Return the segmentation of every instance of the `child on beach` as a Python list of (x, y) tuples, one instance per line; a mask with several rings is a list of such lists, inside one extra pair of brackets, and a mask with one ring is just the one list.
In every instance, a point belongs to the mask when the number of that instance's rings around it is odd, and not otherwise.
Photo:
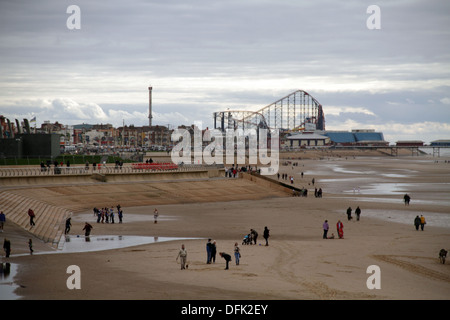
[(241, 256), (240, 253), (240, 249), (237, 242), (236, 242), (234, 246), (234, 252), (236, 265), (239, 265), (240, 257)]

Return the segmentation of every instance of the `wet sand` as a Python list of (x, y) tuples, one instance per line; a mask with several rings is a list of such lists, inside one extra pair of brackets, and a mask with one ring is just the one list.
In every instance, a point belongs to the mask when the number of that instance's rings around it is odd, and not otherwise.
[[(450, 262), (445, 265), (439, 264), (438, 253), (441, 248), (450, 249), (450, 227), (447, 223), (450, 215), (450, 164), (440, 158), (438, 163), (431, 157), (338, 157), (306, 158), (302, 153), (302, 159), (286, 159), (286, 165), (280, 167), (280, 173), (293, 174), (295, 186), (308, 188), (308, 197), (275, 196), (270, 191), (265, 198), (263, 189), (259, 190), (259, 199), (239, 199), (234, 201), (228, 192), (226, 201), (220, 201), (220, 181), (227, 185), (226, 180), (214, 179), (217, 196), (214, 202), (173, 203), (156, 205), (160, 214), (158, 224), (153, 222), (154, 204), (124, 207), (124, 224), (97, 224), (90, 208), (82, 209), (74, 215), (71, 236), (82, 235), (84, 220), (93, 224), (92, 236), (110, 235), (188, 238), (196, 238), (153, 243), (108, 250), (72, 253), (27, 255), (26, 234), (18, 230), (4, 232), (12, 236), (13, 257), (1, 259), (19, 266), (13, 282), (19, 286), (14, 293), (23, 299), (85, 299), (214, 300), (242, 299), (246, 300), (377, 299), (429, 299), (446, 300), (450, 298)], [(224, 270), (225, 262), (218, 254), (214, 264), (206, 264), (206, 242), (208, 238), (217, 240), (217, 252), (224, 251), (232, 255), (235, 241), (240, 244), (242, 257), (239, 267), (232, 260), (229, 270)], [(78, 265), (81, 271), (81, 290), (69, 290), (65, 282), (69, 276), (66, 271), (69, 265)], [(322, 239), (322, 223), (327, 219), (330, 225), (329, 235), (336, 233), (336, 221), (341, 220), (344, 225), (344, 239)], [(366, 273), (370, 265), (379, 265), (381, 272), (381, 289), (368, 289), (366, 282), (371, 274)], [(181, 270), (175, 258), (183, 242), (188, 250), (188, 270)], [(428, 221), (424, 231), (416, 231), (409, 216), (424, 214)], [(242, 240), (252, 227), (259, 232), (258, 245), (241, 245)], [(350, 205), (354, 209), (359, 205), (362, 210), (360, 221), (347, 221), (346, 210)], [(264, 246), (262, 235), (265, 225), (270, 229), (269, 247)], [(407, 191), (412, 197), (410, 206), (404, 206), (402, 198)], [(323, 188), (323, 198), (314, 198), (314, 186)], [(47, 251), (47, 246), (35, 240), (35, 251)], [(438, 223), (432, 217), (441, 217)], [(104, 205), (116, 206), (115, 202)]]

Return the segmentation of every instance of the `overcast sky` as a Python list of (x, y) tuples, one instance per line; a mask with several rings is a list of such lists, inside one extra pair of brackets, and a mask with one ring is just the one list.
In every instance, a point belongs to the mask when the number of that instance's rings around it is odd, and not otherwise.
[[(68, 124), (91, 123), (132, 124), (139, 126), (148, 125), (148, 85), (153, 87), (153, 124), (177, 126), (201, 121), (204, 127), (213, 127), (212, 112), (229, 109), (257, 110), (299, 89), (307, 91), (322, 104), (328, 130), (374, 129), (383, 132), (387, 141), (419, 139), (428, 143), (433, 140), (450, 138), (450, 2), (443, 0), (391, 0), (385, 1), (345, 0), (292, 1), (282, 0), (191, 0), (187, 1), (165, 0), (55, 1), (39, 1), (1, 0), (0, 8), (0, 113), (11, 120), (36, 117), (38, 126), (46, 120)], [(371, 14), (366, 9), (375, 3), (380, 9), (380, 30), (370, 30), (366, 23)], [(74, 4), (80, 8), (80, 29), (69, 30), (67, 8)]]

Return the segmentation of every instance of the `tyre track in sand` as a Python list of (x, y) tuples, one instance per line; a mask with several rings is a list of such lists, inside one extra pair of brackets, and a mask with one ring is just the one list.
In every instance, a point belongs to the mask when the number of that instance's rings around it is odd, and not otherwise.
[(341, 298), (348, 295), (348, 292), (338, 290), (330, 288), (324, 283), (320, 281), (309, 281), (305, 279), (305, 277), (298, 275), (299, 271), (298, 270), (302, 268), (301, 253), (297, 245), (287, 243), (278, 248), (279, 252), (275, 265), (273, 267), (277, 272), (280, 278), (290, 284), (298, 285), (298, 291), (300, 296), (304, 290), (305, 291), (309, 292), (308, 296), (313, 295), (322, 300), (331, 300)]
[(372, 257), (379, 260), (392, 264), (410, 272), (423, 276), (436, 280), (441, 281), (450, 282), (450, 275), (425, 267), (416, 263), (406, 261), (401, 259), (416, 259), (424, 257), (401, 255), (373, 255)]

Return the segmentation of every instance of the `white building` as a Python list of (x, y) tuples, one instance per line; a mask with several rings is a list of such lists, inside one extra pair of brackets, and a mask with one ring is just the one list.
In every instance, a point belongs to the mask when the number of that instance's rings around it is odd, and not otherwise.
[(324, 146), (330, 144), (331, 141), (329, 137), (313, 132), (304, 132), (287, 137), (287, 142), (286, 146), (291, 148), (302, 147), (311, 147)]

